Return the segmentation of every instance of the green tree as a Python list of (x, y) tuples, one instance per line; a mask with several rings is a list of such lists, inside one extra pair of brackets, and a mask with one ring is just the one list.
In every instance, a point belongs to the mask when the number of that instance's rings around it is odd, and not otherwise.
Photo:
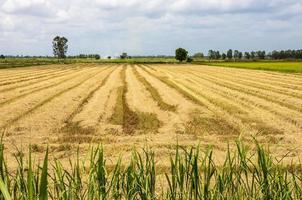
[(101, 58), (99, 54), (96, 54), (95, 57), (95, 59), (99, 60)]
[(251, 57), (251, 56), (249, 52), (245, 52), (244, 55), (245, 59), (250, 59)]
[(239, 51), (237, 50), (234, 51), (234, 56), (233, 56), (235, 60), (239, 59)]
[(188, 51), (182, 48), (178, 48), (177, 50), (176, 48), (175, 54), (175, 58), (179, 61), (181, 62), (187, 59), (188, 55)]
[(193, 62), (193, 58), (192, 57), (188, 57), (186, 61), (186, 62), (190, 63)]
[(227, 57), (228, 59), (232, 59), (233, 57), (233, 53), (232, 49), (229, 49), (227, 52)]
[(53, 40), (53, 52), (54, 56), (58, 57), (59, 58), (65, 58), (66, 56), (66, 55), (68, 48), (67, 42), (68, 42), (67, 38), (58, 36), (56, 36)]
[(0, 59), (5, 59), (5, 56), (4, 55), (0, 55)]
[(242, 51), (241, 53), (240, 51), (238, 56), (240, 60), (241, 58), (242, 60), (243, 55)]
[(120, 58), (122, 59), (124, 59), (128, 58), (128, 54), (125, 52), (123, 52), (121, 56), (120, 54)]
[(193, 56), (193, 58), (204, 58), (204, 54), (200, 52), (199, 53), (195, 53)]
[(220, 59), (221, 57), (221, 55), (219, 51), (216, 51), (215, 54), (215, 59)]
[(222, 53), (222, 59), (225, 60), (227, 56), (225, 53)]
[(208, 56), (209, 60), (215, 59), (215, 51), (213, 50), (209, 50), (208, 52)]
[(249, 54), (251, 55), (251, 59), (255, 59), (256, 55), (256, 52), (253, 51)]

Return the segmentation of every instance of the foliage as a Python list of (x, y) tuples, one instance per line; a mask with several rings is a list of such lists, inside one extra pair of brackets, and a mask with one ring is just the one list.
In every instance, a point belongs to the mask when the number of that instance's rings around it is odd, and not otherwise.
[(190, 63), (193, 62), (193, 58), (189, 57), (188, 57), (186, 61), (186, 62)]
[(124, 54), (123, 52), (120, 56), (121, 59), (125, 59), (128, 58), (128, 54), (124, 52)]
[(178, 48), (177, 50), (176, 48), (175, 55), (176, 60), (180, 61), (181, 62), (187, 59), (188, 55), (188, 51), (182, 48)]
[(228, 59), (232, 59), (233, 57), (233, 53), (232, 49), (229, 49), (227, 52), (227, 57)]
[(57, 56), (59, 58), (65, 58), (66, 56), (66, 55), (68, 48), (67, 42), (68, 42), (67, 38), (58, 36), (56, 36), (53, 40), (53, 52), (54, 56)]
[(241, 68), (249, 69), (266, 70), (274, 71), (287, 72), (297, 72), (301, 73), (302, 71), (302, 62), (298, 62), (292, 61), (288, 62), (280, 61), (256, 61), (254, 62), (212, 62), (206, 63), (204, 64), (210, 65), (226, 67)]
[(200, 52), (201, 53), (196, 53), (191, 57), (196, 58), (204, 58), (204, 54)]
[(99, 60), (101, 58), (99, 54), (96, 54), (95, 57), (95, 59)]
[(16, 155), (17, 165), (13, 172), (9, 171), (5, 157), (4, 148), (1, 144), (0, 155), (0, 199), (59, 199), (63, 200), (72, 199), (181, 199), (268, 199), (299, 199), (302, 195), (301, 175), (294, 165), (285, 165), (278, 162), (256, 141), (254, 142), (255, 150), (250, 151), (241, 141), (237, 141), (233, 152), (229, 148), (221, 165), (215, 159), (211, 148), (201, 154), (200, 146), (186, 148), (176, 145), (170, 157), (170, 164), (164, 172), (165, 178), (160, 182), (158, 178), (160, 174), (156, 164), (156, 154), (151, 150), (146, 148), (141, 151), (133, 150), (131, 157), (126, 162), (119, 158), (114, 166), (108, 167), (102, 145), (92, 149), (87, 159), (80, 161), (79, 154), (75, 157), (74, 161), (70, 161), (68, 166), (63, 166), (61, 162), (57, 159), (51, 166), (48, 160), (48, 151), (45, 152), (43, 166), (38, 166), (33, 161), (30, 147), (27, 162), (23, 157), (22, 151)]

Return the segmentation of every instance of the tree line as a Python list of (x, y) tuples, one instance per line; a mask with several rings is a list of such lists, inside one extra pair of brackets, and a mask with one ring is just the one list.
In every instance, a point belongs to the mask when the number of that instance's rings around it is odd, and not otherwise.
[[(230, 59), (239, 60), (243, 59), (247, 60), (251, 60), (260, 59), (258, 60), (271, 59), (275, 60), (280, 59), (302, 59), (302, 50), (288, 50), (274, 51), (267, 53), (264, 51), (258, 50), (260, 51), (243, 52), (236, 50), (229, 49), (227, 52), (220, 53), (219, 51), (211, 50), (208, 51), (208, 59), (211, 60), (218, 60), (220, 59), (225, 60), (227, 59), (232, 60)], [(203, 57), (203, 53), (198, 53), (193, 56), (194, 57)]]

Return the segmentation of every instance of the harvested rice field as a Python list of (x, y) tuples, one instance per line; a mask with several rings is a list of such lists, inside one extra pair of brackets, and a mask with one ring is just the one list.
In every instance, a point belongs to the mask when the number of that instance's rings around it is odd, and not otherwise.
[(296, 74), (196, 65), (171, 65), (91, 64), (73, 64), (71, 65), (55, 65), (6, 69), (0, 70), (0, 127), (6, 150), (11, 153), (5, 155), (13, 157), (20, 149), (27, 149), (30, 143), (36, 157), (42, 159), (48, 145), (51, 158), (59, 159), (66, 162), (75, 155), (77, 148), (83, 157), (93, 145), (103, 144), (108, 161), (113, 163), (122, 154), (124, 158), (130, 155), (133, 148), (149, 147), (154, 151), (157, 163), (164, 169), (169, 163), (169, 156), (174, 150), (177, 143), (185, 148), (200, 144), (201, 150), (206, 150), (210, 145), (215, 149), (216, 159), (223, 158), (228, 146), (234, 148), (234, 141), (239, 138), (252, 143), (253, 137), (268, 147), (275, 156), (282, 158), (286, 155), (286, 159), (298, 161), (302, 151), (302, 74)]

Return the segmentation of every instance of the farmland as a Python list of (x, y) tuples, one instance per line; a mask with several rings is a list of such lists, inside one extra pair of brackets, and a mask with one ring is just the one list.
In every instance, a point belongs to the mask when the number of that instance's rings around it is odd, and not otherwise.
[(281, 73), (194, 65), (141, 65), (119, 64), (78, 64), (68, 65), (54, 65), (0, 70), (0, 126), (5, 135), (4, 140), (9, 146), (10, 151), (14, 152), (15, 148), (30, 144), (35, 146), (37, 155), (41, 154), (48, 144), (54, 156), (62, 158), (67, 158), (79, 147), (82, 153), (87, 152), (91, 144), (103, 144), (105, 149), (114, 157), (123, 152), (129, 152), (135, 146), (140, 147), (147, 145), (154, 149), (160, 157), (161, 165), (165, 166), (171, 150), (177, 142), (184, 146), (189, 146), (199, 144), (205, 147), (209, 145), (216, 147), (218, 156), (226, 150), (228, 142), (232, 143), (235, 139), (239, 137), (251, 140), (251, 136), (255, 137), (264, 144), (270, 144), (276, 155), (281, 157), (289, 151), (294, 151), (291, 155), (298, 155), (302, 141), (299, 136), (302, 132), (302, 76), (298, 74), (285, 74)]
[(285, 72), (297, 72), (301, 73), (302, 71), (302, 62), (296, 61), (267, 61), (247, 62), (217, 62), (213, 61), (215, 62), (208, 62), (207, 64), (209, 65), (226, 67), (239, 68), (251, 69), (260, 70), (276, 71)]
[[(78, 167), (69, 164), (69, 159), (85, 159), (90, 156), (90, 163), (105, 156), (107, 163), (100, 162), (93, 164), (103, 168), (122, 170), (115, 166), (127, 165), (127, 159), (133, 162), (129, 167), (133, 173), (145, 169), (144, 175), (135, 176), (149, 182), (148, 195), (154, 195), (155, 180), (152, 179), (156, 167), (157, 178), (163, 181), (162, 173), (176, 173), (172, 170), (183, 170), (178, 164), (172, 163), (199, 158), (199, 153), (206, 153), (200, 163), (213, 159), (216, 165), (205, 164), (208, 169), (219, 166), (230, 171), (220, 173), (229, 173), (233, 170), (240, 176), (244, 173), (252, 173), (260, 185), (250, 186), (250, 180), (239, 179), (257, 193), (253, 193), (240, 187), (231, 195), (261, 197), (261, 174), (251, 169), (237, 172), (237, 165), (253, 165), (260, 168), (273, 162), (267, 158), (256, 163), (251, 160), (247, 161), (245, 151), (258, 152), (258, 159), (263, 156), (268, 148), (276, 160), (285, 164), (292, 164), (289, 169), (299, 171), (300, 165), (302, 122), (302, 75), (297, 73), (286, 73), (185, 64), (155, 64), (77, 63), (66, 65), (58, 64), (4, 69), (0, 69), (0, 127), (3, 137), (5, 157), (9, 162), (4, 165), (2, 147), (0, 153), (0, 165), (7, 166), (11, 169), (22, 168), (21, 161), (15, 162), (15, 157), (20, 159), (27, 154), (29, 145), (33, 156), (38, 162), (42, 162), (47, 148), (49, 161), (59, 160), (60, 165), (56, 164), (56, 170), (60, 171), (59, 166), (74, 168), (73, 173), (77, 173)], [(93, 178), (96, 168), (91, 168), (88, 185), (82, 188), (84, 193), (94, 187), (97, 180)], [(186, 184), (191, 193), (186, 195), (196, 194), (192, 173)], [(109, 170), (108, 175), (118, 178), (129, 176), (116, 174), (116, 171)], [(191, 153), (186, 152), (186, 159), (177, 153), (181, 150), (191, 149)], [(219, 194), (214, 191), (221, 189), (213, 185), (212, 198)], [(166, 191), (168, 196), (176, 192), (173, 187)], [(213, 181), (218, 182), (221, 178), (218, 171)], [(270, 177), (272, 182), (279, 176), (274, 172)], [(199, 176), (200, 187), (208, 187)], [(265, 150), (255, 144), (254, 137), (260, 144), (265, 146)], [(234, 161), (231, 160), (228, 150), (234, 153)], [(3, 177), (10, 177), (3, 171), (3, 166), (0, 171)], [(91, 148), (96, 148), (95, 154), (89, 156)], [(147, 159), (142, 163), (137, 156), (142, 156)], [(198, 166), (188, 166), (187, 173)], [(244, 141), (244, 147), (235, 140)], [(120, 184), (115, 178), (111, 184)], [(299, 192), (299, 188), (294, 187), (293, 192)], [(171, 164), (171, 156), (176, 153), (175, 157)], [(272, 170), (279, 167), (276, 165), (268, 169)], [(207, 153), (209, 149), (214, 149), (213, 153)], [(133, 163), (139, 167), (131, 169)], [(123, 155), (122, 164), (118, 160)], [(224, 182), (226, 187), (231, 183)], [(299, 184), (295, 179), (293, 184)], [(62, 188), (57, 188), (66, 194)], [(115, 195), (115, 190), (109, 195)], [(19, 180), (20, 173), (15, 180)], [(82, 194), (70, 192), (74, 195)], [(292, 194), (299, 197), (299, 193)]]

